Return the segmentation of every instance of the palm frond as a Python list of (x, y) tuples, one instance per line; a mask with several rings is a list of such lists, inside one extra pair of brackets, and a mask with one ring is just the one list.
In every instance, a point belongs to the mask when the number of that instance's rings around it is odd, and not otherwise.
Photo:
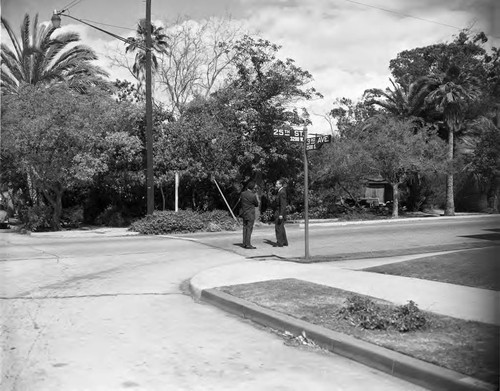
[(22, 50), (18, 40), (8, 22), (2, 16), (1, 19), (1, 24), (3, 25), (7, 32), (16, 52), (17, 56), (18, 59), (22, 58), (21, 57)]
[(25, 49), (30, 46), (30, 18), (28, 14), (25, 14), (25, 16), (23, 22), (21, 26), (21, 41), (24, 49)]

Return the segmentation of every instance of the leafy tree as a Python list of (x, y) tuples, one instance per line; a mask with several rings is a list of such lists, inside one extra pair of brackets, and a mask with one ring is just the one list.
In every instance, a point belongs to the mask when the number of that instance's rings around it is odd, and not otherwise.
[[(126, 117), (118, 104), (108, 95), (96, 89), (90, 90), (85, 94), (79, 94), (63, 83), (45, 88), (27, 85), (19, 89), (18, 93), (6, 97), (4, 103), (3, 119), (5, 125), (3, 129), (2, 158), (15, 158), (17, 165), (16, 170), (24, 179), (29, 175), (35, 190), (44, 198), (31, 200), (40, 203), (45, 199), (52, 211), (52, 229), (60, 229), (63, 195), (69, 189), (91, 183), (98, 175), (110, 171), (109, 166), (117, 162), (116, 150), (122, 150), (121, 155), (128, 159), (139, 146), (138, 140), (123, 140), (128, 136), (119, 134), (122, 130), (126, 132), (127, 123), (119, 120)], [(13, 168), (10, 164), (5, 169)]]
[(310, 154), (310, 159), (312, 168), (310, 172), (311, 178), (311, 189), (326, 190), (337, 198), (343, 203), (344, 197), (356, 202), (359, 197), (361, 187), (374, 172), (370, 164), (370, 157), (367, 151), (357, 138), (349, 137), (335, 136), (330, 144), (324, 145), (320, 150)]
[(399, 53), (396, 58), (391, 60), (389, 67), (396, 83), (402, 86), (407, 87), (421, 78), (434, 74), (445, 74), (451, 66), (459, 67), (463, 73), (481, 79), (486, 75), (484, 65), (489, 56), (484, 46), (488, 39), (484, 33), (480, 33), (473, 35), (468, 30), (464, 30), (457, 35), (452, 42), (446, 42), (408, 50)]
[(485, 117), (481, 117), (472, 123), (469, 132), (462, 142), (461, 149), (464, 156), (465, 163), (464, 170), (474, 176), (487, 198), (488, 209), (498, 214), (499, 209), (498, 202), (500, 195), (500, 130), (491, 120)]
[(362, 144), (358, 141), (359, 126), (373, 116), (376, 112), (373, 107), (362, 102), (355, 102), (347, 98), (342, 98), (335, 101), (332, 109), (327, 115), (336, 124), (337, 132), (333, 136), (332, 143), (323, 146), (320, 150), (310, 154), (311, 168), (311, 188), (321, 191), (327, 191), (331, 193), (342, 201), (346, 197), (355, 201), (359, 198), (360, 189), (372, 172), (369, 163), (369, 157)]
[(265, 178), (272, 182), (281, 177), (296, 177), (302, 166), (301, 151), (300, 147), (273, 135), (273, 130), (293, 127), (302, 128), (308, 122), (297, 110), (298, 102), (322, 97), (314, 88), (307, 88), (307, 84), (312, 81), (312, 75), (296, 65), (292, 59), (281, 60), (276, 57), (280, 47), (266, 40), (246, 36), (235, 44), (236, 55), (234, 61), (237, 71), (228, 86), (217, 93), (216, 98), (233, 108), (248, 146), (240, 161), (240, 171), (242, 175), (251, 178), (258, 172)]
[(70, 45), (79, 41), (79, 34), (70, 32), (55, 35), (55, 27), (38, 24), (38, 15), (35, 16), (34, 24), (31, 26), (30, 17), (26, 14), (22, 23), (19, 39), (15, 34), (7, 20), (2, 17), (1, 22), (9, 37), (12, 47), (2, 43), (1, 48), (1, 68), (2, 72), (1, 85), (2, 94), (15, 92), (24, 84), (37, 85), (63, 81), (67, 81), (71, 86), (80, 90), (84, 90), (90, 85), (98, 85), (103, 86), (107, 85), (100, 77), (108, 74), (100, 68), (91, 63), (97, 58), (93, 50), (83, 45)]
[(393, 189), (393, 205), (392, 216), (397, 218), (399, 206), (399, 187), (413, 174), (436, 169), (441, 162), (443, 148), (440, 141), (432, 127), (428, 127), (417, 129), (414, 122), (407, 119), (403, 120), (385, 116), (376, 116), (367, 122), (359, 135), (359, 141), (369, 156), (370, 167), (385, 180), (389, 182)]
[[(229, 79), (227, 85), (207, 98), (200, 97), (189, 104), (176, 122), (166, 125), (155, 149), (161, 158), (163, 168), (158, 172), (170, 172), (168, 176), (173, 179), (173, 171), (182, 172), (183, 189), (193, 189), (192, 206), (216, 190), (210, 180), (212, 174), (225, 190), (232, 194), (240, 190), (237, 185), (255, 179), (262, 185), (273, 182), (280, 177), (295, 178), (299, 176), (302, 166), (302, 154), (300, 145), (274, 136), (272, 131), (293, 126), (304, 126), (305, 122), (294, 106), (299, 100), (311, 98), (318, 95), (314, 90), (304, 88), (312, 76), (295, 65), (292, 60), (281, 61), (275, 57), (279, 47), (267, 41), (246, 37), (235, 45), (236, 55), (234, 59), (234, 65), (238, 71)], [(212, 199), (221, 197), (217, 195)]]
[(363, 101), (355, 102), (350, 99), (344, 97), (339, 99), (337, 98), (333, 104), (333, 108), (327, 114), (331, 121), (334, 121), (336, 125), (338, 134), (342, 136), (348, 137), (358, 124), (368, 119), (377, 114), (375, 108), (371, 105)]
[(482, 116), (498, 116), (500, 97), (500, 70), (499, 51), (496, 47), (489, 51), (484, 47), (488, 37), (483, 33), (473, 34), (465, 29), (457, 35), (452, 42), (442, 43), (400, 52), (396, 59), (391, 60), (390, 69), (397, 83), (404, 86), (416, 85), (417, 90), (423, 91), (428, 95), (426, 98), (427, 108), (420, 114), (426, 122), (433, 123), (439, 127), (439, 134), (444, 138), (450, 141), (448, 154), (449, 162), (447, 181), (447, 203), (445, 214), (454, 214), (453, 166), (454, 149), (457, 141), (465, 134), (470, 123)]

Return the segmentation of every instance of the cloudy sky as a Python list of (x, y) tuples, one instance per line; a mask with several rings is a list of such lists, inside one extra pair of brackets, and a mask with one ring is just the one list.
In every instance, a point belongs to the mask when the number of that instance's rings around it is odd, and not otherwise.
[[(321, 116), (329, 110), (336, 98), (345, 97), (359, 99), (366, 88), (386, 88), (389, 84), (389, 61), (403, 50), (451, 40), (462, 28), (471, 27), (488, 35), (493, 46), (500, 46), (500, 1), (493, 0), (259, 0), (152, 0), (152, 21), (176, 20), (181, 15), (198, 21), (215, 16), (229, 15), (251, 32), (282, 46), (281, 56), (293, 58), (299, 66), (311, 73), (314, 78), (313, 86), (324, 95), (323, 99), (303, 104), (312, 114), (313, 126), (311, 130), (321, 133), (329, 132), (329, 126)], [(145, 0), (75, 0), (69, 11), (72, 16), (89, 21), (116, 34), (126, 37), (132, 35), (138, 19), (145, 16)], [(73, 0), (1, 0), (1, 12), (17, 32), (25, 12), (32, 16), (38, 13), (40, 21), (49, 21), (54, 8), (60, 10), (71, 4)], [(93, 48), (102, 58), (102, 66), (106, 67), (112, 79), (127, 77), (126, 71), (108, 67), (103, 55), (109, 50), (113, 38), (69, 19), (63, 18), (64, 27), (80, 32), (83, 42)], [(6, 36), (2, 31), (2, 42)]]

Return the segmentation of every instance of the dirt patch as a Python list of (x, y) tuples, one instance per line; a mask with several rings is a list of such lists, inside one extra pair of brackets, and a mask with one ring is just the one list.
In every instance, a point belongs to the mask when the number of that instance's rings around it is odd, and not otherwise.
[[(338, 313), (346, 299), (355, 293), (295, 279), (282, 279), (223, 287), (218, 289), (234, 296), (311, 323), (342, 333), (444, 367), (487, 382), (498, 385), (500, 360), (499, 361), (500, 331), (499, 326), (461, 320), (424, 311), (427, 320), (426, 328), (418, 331), (402, 333), (392, 330), (367, 330), (357, 327), (341, 317)], [(390, 302), (372, 298), (377, 304), (391, 306)]]

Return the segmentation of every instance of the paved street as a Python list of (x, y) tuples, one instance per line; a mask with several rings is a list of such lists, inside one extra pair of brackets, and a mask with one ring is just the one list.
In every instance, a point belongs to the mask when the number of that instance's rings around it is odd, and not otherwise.
[[(187, 280), (201, 271), (214, 267), (246, 261), (244, 250), (234, 244), (241, 240), (239, 232), (234, 233), (182, 235), (178, 238), (154, 237), (111, 237), (95, 235), (40, 235), (24, 236), (0, 233), (0, 273), (2, 368), (1, 390), (115, 390), (126, 389), (149, 390), (363, 390), (416, 390), (420, 388), (338, 356), (303, 348), (289, 347), (277, 336), (210, 306), (195, 302), (183, 289)], [(311, 229), (311, 251), (356, 252), (368, 248), (381, 249), (401, 246), (398, 242), (408, 236), (417, 244), (419, 235), (430, 243), (458, 243), (472, 239), (461, 236), (483, 234), (500, 227), (499, 218), (453, 220), (453, 224), (405, 225), (404, 231), (400, 225), (333, 227)], [(282, 251), (301, 256), (303, 231), (297, 226), (290, 226), (289, 236), (296, 243), (285, 249), (265, 248), (265, 252)], [(258, 244), (273, 235), (272, 227), (257, 228), (254, 244)]]
[[(372, 253), (377, 257), (381, 251), (386, 256), (406, 254), (409, 249), (414, 253), (434, 251), (438, 248), (459, 248), (469, 245), (491, 245), (493, 239), (497, 239), (500, 234), (500, 215), (469, 215), (465, 217), (408, 219), (395, 221), (388, 220), (380, 222), (373, 221), (350, 224), (335, 223), (327, 225), (311, 224), (309, 230), (311, 256), (337, 256), (341, 254), (349, 254), (354, 255)], [(242, 240), (240, 232), (214, 235), (205, 233), (181, 235), (185, 238), (189, 238), (250, 257), (257, 257), (271, 255), (282, 257), (304, 257), (304, 229), (302, 224), (286, 224), (290, 247), (274, 248), (271, 243), (275, 241), (274, 226), (270, 225), (265, 225), (255, 228), (252, 241), (257, 250), (247, 250), (240, 247)]]

